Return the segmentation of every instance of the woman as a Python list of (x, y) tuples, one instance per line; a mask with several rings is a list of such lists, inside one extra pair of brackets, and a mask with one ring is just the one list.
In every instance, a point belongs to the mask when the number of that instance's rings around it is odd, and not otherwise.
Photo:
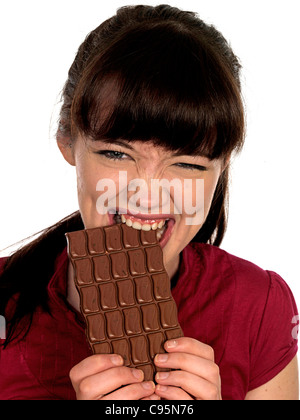
[[(229, 164), (232, 155), (242, 149), (244, 138), (244, 114), (239, 81), (240, 64), (225, 39), (215, 28), (204, 23), (193, 13), (163, 5), (155, 7), (146, 6), (126, 7), (91, 32), (78, 50), (63, 91), (60, 119), (57, 135), (58, 147), (67, 162), (76, 167), (78, 191), (79, 211), (44, 231), (40, 237), (1, 263), (1, 314), (5, 314), (8, 325), (7, 337), (0, 351), (0, 399), (7, 399), (249, 399), (298, 399), (297, 340), (292, 335), (292, 320), (297, 314), (296, 304), (287, 285), (276, 273), (263, 270), (248, 261), (242, 260), (219, 249), (226, 229), (226, 210)], [(119, 355), (91, 355), (85, 340), (83, 321), (79, 312), (79, 298), (74, 285), (74, 274), (67, 258), (65, 232), (114, 224), (116, 220), (109, 211), (109, 199), (115, 199), (115, 211), (122, 214), (122, 221), (133, 228), (157, 230), (179, 315), (179, 321), (185, 336), (165, 343), (166, 354), (156, 356), (154, 361), (158, 367), (171, 368), (172, 372), (158, 372), (154, 382), (144, 380), (141, 370), (127, 368)], [(193, 218), (183, 205), (178, 212), (178, 200), (184, 202), (185, 189), (162, 191), (171, 204), (168, 214), (161, 211), (163, 198), (154, 203), (153, 195), (145, 195), (138, 200), (138, 212), (131, 212), (128, 204), (133, 195), (127, 187), (136, 178), (150, 186), (152, 180), (192, 182), (188, 195), (194, 208), (200, 207), (202, 218)], [(108, 178), (116, 188), (99, 210), (99, 182)], [(124, 204), (124, 182), (120, 175), (126, 174), (125, 190), (128, 194)], [(198, 200), (199, 184), (203, 186), (200, 204)]]

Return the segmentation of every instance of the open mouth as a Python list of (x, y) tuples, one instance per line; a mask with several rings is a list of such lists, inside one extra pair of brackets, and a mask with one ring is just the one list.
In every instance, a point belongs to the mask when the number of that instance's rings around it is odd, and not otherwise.
[(162, 247), (164, 247), (170, 238), (176, 221), (172, 218), (150, 218), (141, 218), (127, 214), (119, 214), (117, 211), (115, 215), (110, 215), (110, 222), (113, 224), (119, 223), (123, 223), (130, 227), (135, 228), (133, 229), (148, 231), (152, 230), (156, 231), (157, 239)]

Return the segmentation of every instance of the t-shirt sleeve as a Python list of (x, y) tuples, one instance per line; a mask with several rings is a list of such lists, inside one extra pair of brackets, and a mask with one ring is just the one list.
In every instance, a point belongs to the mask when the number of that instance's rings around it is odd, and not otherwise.
[(251, 359), (249, 391), (259, 387), (268, 382), (284, 369), (297, 354), (298, 346), (298, 330), (299, 318), (296, 303), (292, 293), (285, 281), (277, 274), (267, 270), (270, 280), (270, 285), (260, 325), (256, 336), (253, 340), (251, 348)]

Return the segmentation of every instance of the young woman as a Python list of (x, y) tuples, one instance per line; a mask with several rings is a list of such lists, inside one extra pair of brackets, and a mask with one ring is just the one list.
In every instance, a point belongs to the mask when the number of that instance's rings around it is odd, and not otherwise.
[[(292, 321), (297, 314), (296, 304), (287, 285), (279, 275), (227, 253), (219, 248), (226, 229), (226, 210), (229, 164), (231, 156), (241, 150), (244, 140), (244, 114), (239, 81), (240, 64), (223, 36), (212, 26), (206, 24), (193, 13), (163, 5), (155, 7), (145, 6), (125, 7), (89, 34), (79, 49), (71, 68), (62, 95), (63, 100), (57, 134), (58, 146), (67, 163), (76, 166), (78, 191), (79, 211), (47, 229), (35, 240), (0, 262), (0, 310), (7, 322), (7, 336), (0, 349), (0, 399), (203, 399), (298, 399), (297, 341), (292, 332)], [(152, 180), (191, 181), (189, 195), (193, 205), (198, 202), (199, 185), (203, 185), (200, 205), (203, 218), (191, 224), (191, 215), (183, 205), (181, 211), (175, 211), (177, 203), (188, 191), (171, 189), (167, 193), (171, 204), (168, 214), (161, 212), (161, 201), (154, 203), (150, 194), (140, 200), (138, 213), (126, 211), (121, 220), (133, 229), (154, 229), (158, 233), (184, 337), (165, 342), (166, 353), (155, 357), (156, 366), (170, 368), (171, 372), (158, 372), (154, 382), (145, 381), (140, 370), (126, 367), (119, 354), (91, 355), (85, 337), (83, 320), (79, 312), (79, 297), (74, 285), (74, 275), (67, 256), (65, 232), (114, 224), (117, 220), (111, 214), (99, 211), (99, 180), (110, 179), (115, 186), (116, 212), (122, 213), (121, 197), (124, 191), (119, 173), (126, 174), (126, 190), (131, 180), (139, 179), (149, 186)], [(127, 191), (128, 203), (134, 191)]]

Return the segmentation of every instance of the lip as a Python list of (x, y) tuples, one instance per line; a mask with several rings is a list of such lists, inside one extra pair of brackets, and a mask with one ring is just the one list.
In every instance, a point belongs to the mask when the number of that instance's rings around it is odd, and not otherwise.
[(172, 234), (175, 224), (175, 220), (172, 218), (170, 218), (170, 219), (168, 222), (167, 228), (165, 232), (164, 232), (162, 237), (159, 243), (162, 249), (163, 248), (164, 248), (168, 242)]
[[(138, 220), (138, 219), (144, 222), (153, 222), (158, 220), (171, 219), (175, 222), (175, 218), (174, 215), (170, 214), (148, 214), (138, 213), (134, 214), (128, 210), (120, 208), (115, 210), (120, 214), (126, 214)], [(109, 217), (113, 220), (115, 214), (112, 214), (108, 212)]]

